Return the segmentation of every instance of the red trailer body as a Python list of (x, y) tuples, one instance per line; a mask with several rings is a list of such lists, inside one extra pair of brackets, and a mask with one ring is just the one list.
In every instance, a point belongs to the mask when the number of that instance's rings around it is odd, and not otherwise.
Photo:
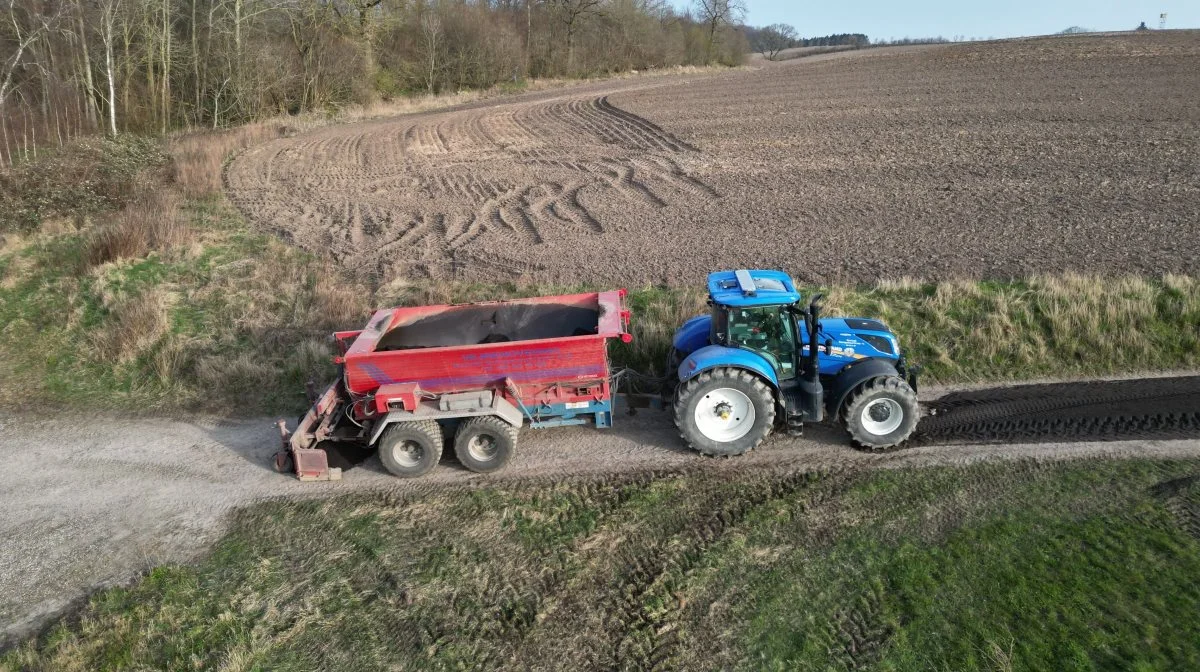
[(481, 303), (395, 308), (377, 311), (362, 331), (336, 332), (341, 377), (321, 395), (294, 432), (285, 437), (298, 474), (304, 481), (335, 478), (319, 445), (324, 441), (355, 441), (374, 446), (389, 425), (433, 420), (447, 425), (463, 418), (497, 417), (516, 427), (527, 421), (534, 427), (581, 423), (589, 418), (602, 428), (611, 422), (611, 396), (607, 338), (630, 340), (624, 290)]

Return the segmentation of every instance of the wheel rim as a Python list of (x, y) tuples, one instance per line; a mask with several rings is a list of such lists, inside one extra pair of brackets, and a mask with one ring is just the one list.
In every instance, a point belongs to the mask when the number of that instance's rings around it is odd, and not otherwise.
[(754, 406), (747, 395), (735, 389), (729, 388), (719, 388), (706, 393), (699, 401), (694, 412), (694, 420), (699, 431), (708, 439), (723, 443), (735, 441), (747, 435), (754, 426), (755, 416)]
[(880, 436), (889, 434), (899, 428), (904, 419), (904, 410), (896, 400), (888, 398), (880, 398), (871, 401), (862, 410), (860, 420), (864, 430), (873, 435)]
[(424, 448), (420, 443), (410, 440), (405, 440), (396, 446), (393, 452), (393, 456), (398, 464), (404, 467), (415, 467), (419, 465), (424, 455)]
[(485, 433), (481, 433), (472, 437), (467, 444), (467, 450), (471, 458), (479, 462), (487, 462), (493, 460), (497, 455), (499, 448), (495, 437)]

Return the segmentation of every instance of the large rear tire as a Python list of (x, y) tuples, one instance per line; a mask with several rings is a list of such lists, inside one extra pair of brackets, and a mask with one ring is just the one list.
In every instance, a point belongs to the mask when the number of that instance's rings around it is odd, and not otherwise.
[(515, 452), (519, 429), (494, 416), (484, 416), (469, 419), (460, 424), (455, 436), (455, 454), (462, 465), (471, 471), (478, 473), (491, 473), (502, 469), (510, 460)]
[(707, 456), (731, 456), (740, 455), (756, 447), (772, 430), (776, 414), (774, 394), (768, 384), (757, 376), (745, 370), (730, 368), (716, 368), (701, 373), (680, 385), (675, 404), (675, 421), (682, 437), (690, 447)]
[(437, 422), (432, 420), (401, 422), (388, 425), (378, 443), (378, 448), (381, 461), (386, 469), (391, 473), (402, 478), (416, 478), (424, 475), (437, 466), (443, 452), (443, 439), (441, 429)]
[(843, 422), (854, 443), (860, 447), (870, 450), (881, 450), (898, 446), (910, 437), (916, 427), (919, 417), (919, 406), (916, 394), (904, 379), (892, 376), (870, 380), (853, 393), (846, 402), (842, 416)]
[(679, 367), (684, 358), (682, 354), (677, 349), (672, 346), (668, 352), (665, 363), (665, 370), (662, 387), (660, 393), (664, 400), (671, 400), (675, 394), (678, 383), (678, 373)]

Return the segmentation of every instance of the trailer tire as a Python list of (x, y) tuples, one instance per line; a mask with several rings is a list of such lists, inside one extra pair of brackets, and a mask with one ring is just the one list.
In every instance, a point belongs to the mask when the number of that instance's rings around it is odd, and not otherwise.
[[(772, 431), (776, 413), (776, 403), (772, 389), (762, 378), (746, 370), (734, 368), (716, 368), (702, 372), (680, 385), (674, 407), (675, 422), (683, 438), (690, 447), (707, 456), (739, 456), (755, 447)], [(715, 415), (721, 407), (728, 405), (720, 421), (707, 415)], [(710, 401), (711, 410), (704, 405)]]
[(391, 473), (401, 478), (415, 478), (424, 475), (436, 467), (442, 455), (444, 442), (441, 429), (435, 420), (424, 420), (420, 421), (398, 422), (388, 426), (377, 444), (381, 461), (386, 469)]
[(461, 464), (469, 470), (478, 473), (490, 473), (500, 470), (508, 463), (515, 452), (519, 430), (496, 416), (482, 416), (469, 419), (460, 424), (455, 435), (455, 453)]
[(851, 394), (844, 407), (842, 421), (856, 446), (869, 450), (882, 450), (897, 446), (907, 440), (915, 429), (919, 418), (919, 406), (916, 394), (905, 380), (894, 375), (869, 380)]

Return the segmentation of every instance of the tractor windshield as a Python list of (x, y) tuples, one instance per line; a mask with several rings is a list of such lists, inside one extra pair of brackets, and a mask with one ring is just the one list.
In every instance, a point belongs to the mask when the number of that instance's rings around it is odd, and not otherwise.
[[(795, 371), (797, 342), (795, 336), (795, 323), (787, 309), (780, 306), (745, 308), (727, 308), (715, 311), (725, 316), (726, 324), (722, 330), (726, 333), (726, 344), (730, 347), (738, 347), (753, 351), (761, 355), (770, 362), (781, 380), (794, 377)], [(719, 327), (714, 319), (714, 331)]]

